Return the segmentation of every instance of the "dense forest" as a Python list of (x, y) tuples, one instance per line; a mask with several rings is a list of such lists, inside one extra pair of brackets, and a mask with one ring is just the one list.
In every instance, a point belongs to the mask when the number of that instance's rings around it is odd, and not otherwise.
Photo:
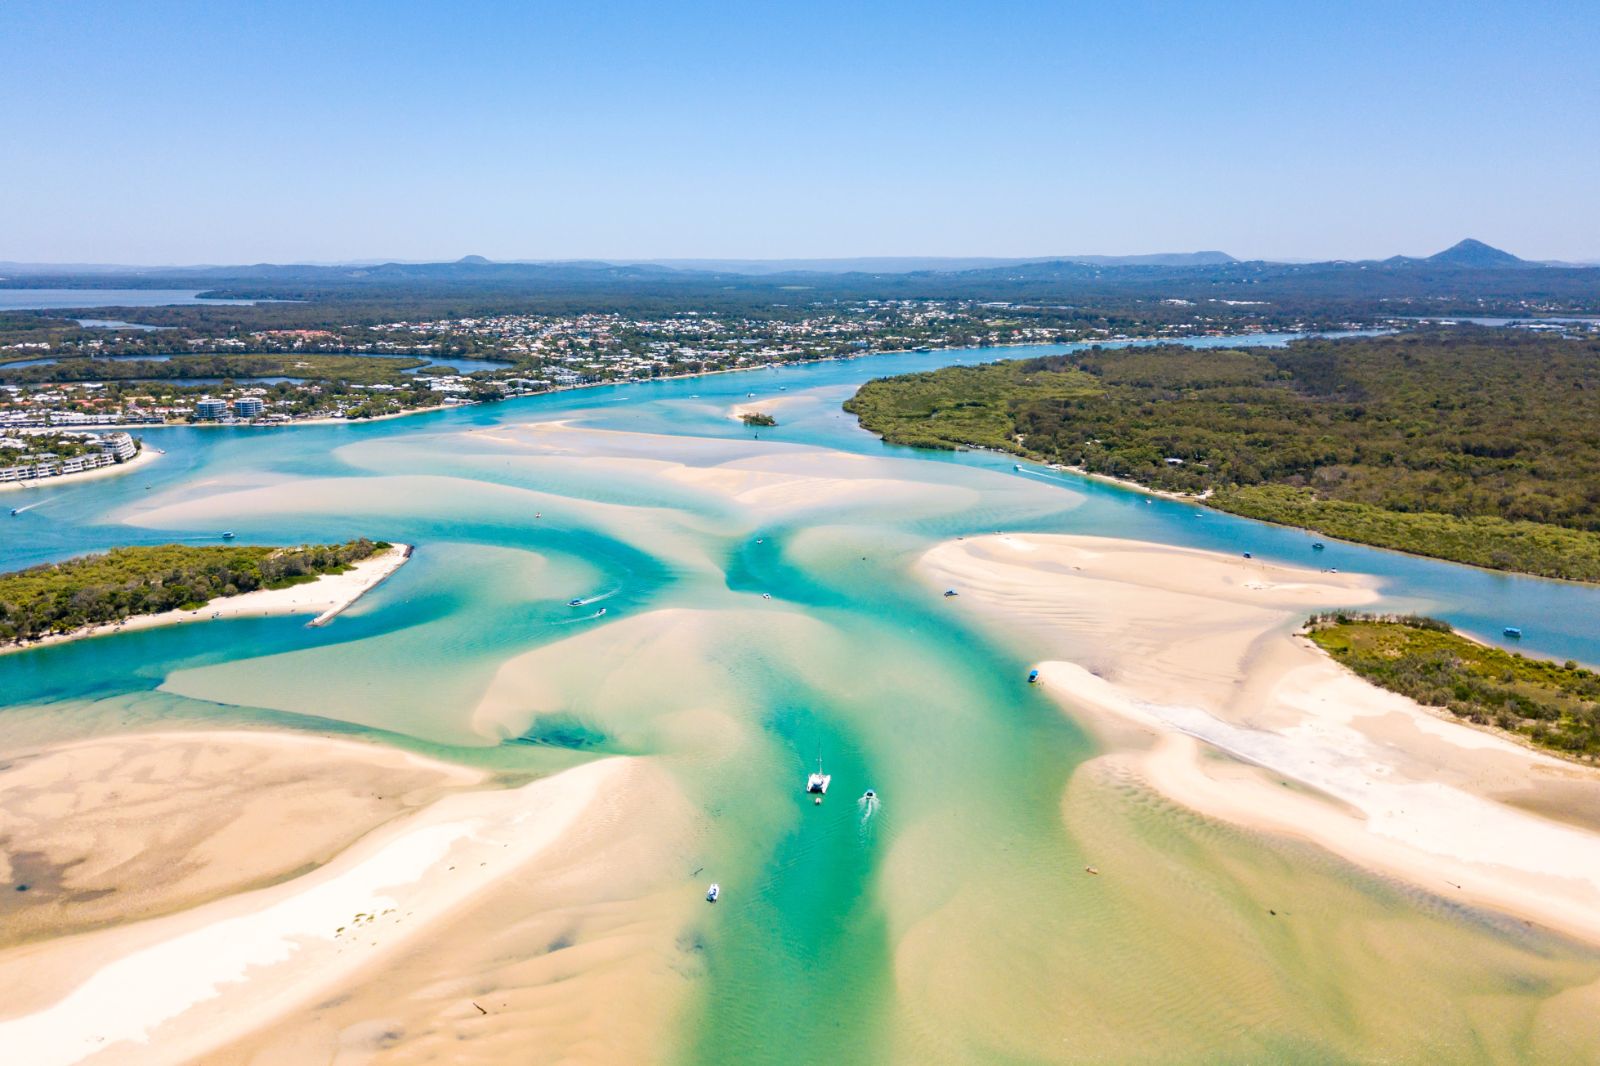
[(387, 543), (363, 538), (341, 544), (281, 548), (265, 546), (195, 546), (175, 545), (128, 547), (0, 575), (0, 643), (14, 643), (139, 615), (198, 608), (213, 598), (236, 595), (264, 588), (280, 588), (347, 570), (352, 564), (390, 547)]
[(1309, 528), (1347, 539), (1495, 568), (1600, 582), (1600, 353), (1600, 340), (1499, 329), (1467, 329), (1362, 338), (1303, 340), (1280, 349), (1206, 350), (1168, 346), (1082, 352), (869, 381), (845, 406), (891, 442), (928, 447), (991, 447), (1181, 493), (1211, 492), (1210, 505), (1251, 517)]
[(1310, 638), (1342, 664), (1373, 683), (1427, 705), (1441, 707), (1473, 723), (1493, 726), (1521, 735), (1536, 745), (1593, 761), (1600, 755), (1600, 675), (1569, 661), (1561, 665), (1478, 644), (1455, 633), (1447, 623), (1429, 618), (1340, 613), (1314, 616), (1306, 625)]

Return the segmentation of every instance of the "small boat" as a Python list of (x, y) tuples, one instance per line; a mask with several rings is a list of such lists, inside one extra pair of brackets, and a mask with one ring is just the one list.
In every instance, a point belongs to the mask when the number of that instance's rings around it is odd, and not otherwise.
[(1036, 684), (1039, 677), (1039, 669), (1033, 669), (1028, 673), (1027, 682), (1030, 684)]
[(1321, 542), (1314, 542), (1312, 546), (1312, 550), (1317, 551), (1321, 551), (1325, 549), (1325, 545)]
[(761, 597), (765, 600), (771, 600), (772, 598), (771, 593), (763, 593)]
[(569, 601), (567, 605), (570, 607), (580, 607), (585, 605), (585, 601), (580, 598), (576, 598)]
[(1252, 553), (1248, 551), (1243, 553), (1243, 558), (1248, 559), (1252, 559)]
[(876, 798), (876, 790), (868, 788), (863, 795), (863, 799), (871, 800)]
[(715, 903), (719, 899), (720, 893), (720, 885), (717, 883), (712, 883), (709, 887), (705, 897), (708, 902)]
[(232, 531), (225, 531), (221, 533), (221, 539), (230, 540), (235, 538), (235, 533)]
[(949, 598), (958, 596), (958, 592), (953, 589), (947, 589), (943, 594), (944, 598)]
[(1503, 629), (1503, 635), (1508, 638), (1519, 639), (1523, 636), (1523, 632), (1520, 627), (1508, 626)]
[(604, 616), (607, 612), (607, 608), (601, 607), (597, 612), (595, 616), (596, 617)]
[(1013, 470), (1017, 472), (1022, 472), (1023, 468), (1018, 464), (1014, 464)]
[(21, 513), (19, 508), (13, 508), (9, 511), (11, 516), (16, 516)]

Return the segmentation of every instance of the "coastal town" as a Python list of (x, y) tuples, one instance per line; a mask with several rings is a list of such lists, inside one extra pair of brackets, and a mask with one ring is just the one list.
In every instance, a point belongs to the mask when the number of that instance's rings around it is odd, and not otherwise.
[(126, 432), (92, 433), (24, 431), (15, 435), (0, 436), (0, 487), (30, 484), (39, 480), (87, 473), (133, 462), (141, 451), (142, 443)]
[(1228, 308), (1169, 304), (1144, 317), (1120, 317), (999, 302), (873, 299), (841, 307), (796, 308), (790, 316), (721, 315), (688, 311), (646, 316), (610, 312), (569, 315), (518, 314), (391, 321), (375, 325), (198, 333), (194, 329), (134, 327), (0, 333), (0, 430), (204, 423), (267, 426), (310, 420), (357, 420), (600, 384), (638, 381), (898, 351), (1172, 339), (1365, 324), (1290, 320)]

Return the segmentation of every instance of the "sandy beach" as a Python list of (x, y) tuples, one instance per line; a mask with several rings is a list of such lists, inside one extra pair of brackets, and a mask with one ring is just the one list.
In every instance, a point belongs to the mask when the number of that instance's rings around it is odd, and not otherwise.
[(359, 561), (343, 573), (321, 575), (314, 581), (278, 589), (263, 589), (230, 597), (220, 597), (195, 610), (177, 610), (127, 618), (119, 622), (81, 628), (68, 633), (54, 634), (35, 641), (0, 647), (0, 654), (91, 637), (178, 624), (243, 617), (314, 614), (310, 625), (325, 625), (398, 570), (409, 558), (409, 546), (395, 543), (389, 549)]
[[(573, 834), (604, 796), (624, 796), (644, 781), (627, 759), (606, 759), (511, 790), (457, 792), (371, 832), (325, 865), (271, 887), (240, 893), (172, 915), (0, 952), (0, 985), (15, 991), (0, 1011), (0, 1045), (32, 1066), (94, 1062), (179, 1062), (249, 1035), (291, 1009), (348, 995), (365, 984), (385, 982), (384, 963), (439, 924), (450, 922), (505, 878), (529, 876), (530, 864), (548, 854), (573, 863), (569, 846), (600, 847), (601, 841)], [(469, 982), (451, 1002), (467, 1015), (482, 1017), (470, 1004), (485, 991)]]
[(1323, 573), (1200, 551), (1105, 538), (1037, 535), (970, 538), (933, 548), (917, 566), (932, 588), (956, 587), (959, 609), (974, 611), (1009, 642), (1037, 655), (1041, 683), (1071, 715), (1099, 735), (1108, 751), (1078, 772), (1097, 773), (1096, 762), (1133, 773), (1172, 801), (1240, 826), (1304, 839), (1365, 867), (1459, 902), (1499, 911), (1600, 943), (1600, 774), (1454, 722), (1351, 675), (1293, 632), (1316, 609), (1372, 604), (1378, 595), (1374, 583), (1358, 575)]
[(29, 481), (0, 483), (0, 493), (33, 489), (44, 490), (128, 473), (152, 463), (165, 453), (146, 444), (132, 458), (127, 461), (73, 474), (67, 474)]

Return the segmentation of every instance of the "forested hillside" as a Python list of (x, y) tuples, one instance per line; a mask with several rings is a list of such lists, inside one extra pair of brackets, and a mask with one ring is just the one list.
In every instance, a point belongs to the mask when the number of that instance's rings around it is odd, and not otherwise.
[(1600, 341), (1500, 330), (1462, 330), (1367, 338), (1305, 340), (1282, 349), (1210, 350), (1170, 347), (1088, 351), (974, 368), (956, 368), (869, 382), (846, 405), (866, 426), (893, 442), (932, 447), (990, 446), (1175, 492), (1211, 492), (1210, 504), (1243, 515), (1316, 529), (1340, 537), (1459, 561), (1558, 577), (1600, 581)]

